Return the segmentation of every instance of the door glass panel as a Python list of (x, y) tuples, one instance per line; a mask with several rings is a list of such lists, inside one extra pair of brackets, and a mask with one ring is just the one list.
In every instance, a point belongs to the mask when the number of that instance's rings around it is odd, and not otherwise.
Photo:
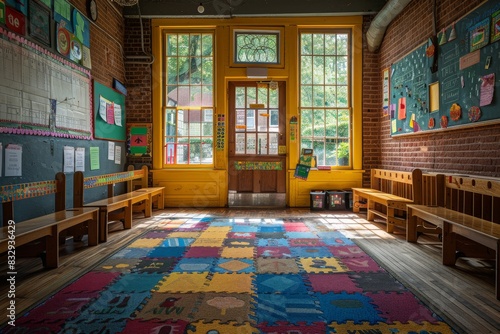
[(259, 133), (258, 138), (258, 149), (257, 153), (260, 155), (266, 155), (268, 154), (267, 143), (267, 133)]
[(259, 110), (259, 118), (258, 131), (261, 132), (267, 132), (268, 128), (268, 122), (269, 118), (266, 110)]
[(245, 145), (246, 143), (245, 138), (245, 134), (243, 133), (236, 133), (235, 142), (235, 148), (236, 154), (245, 154)]
[(277, 155), (278, 153), (278, 140), (279, 134), (277, 133), (270, 133), (269, 136), (269, 154), (272, 155)]
[[(278, 85), (274, 82), (267, 84), (258, 83), (257, 86), (235, 87), (236, 101), (237, 105), (234, 124), (235, 155), (278, 155), (279, 150), (280, 130), (279, 90)], [(259, 109), (255, 109), (255, 104), (258, 104)]]
[(246, 154), (256, 154), (256, 134), (254, 133), (248, 133), (247, 136), (246, 150)]
[(247, 131), (255, 131), (255, 110), (251, 109), (249, 110), (247, 110), (247, 128), (246, 126)]

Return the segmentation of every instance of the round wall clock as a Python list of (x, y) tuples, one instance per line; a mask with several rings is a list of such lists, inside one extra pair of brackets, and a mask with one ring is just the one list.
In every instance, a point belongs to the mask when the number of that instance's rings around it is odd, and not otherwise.
[(97, 20), (98, 16), (98, 11), (97, 4), (96, 0), (88, 0), (87, 5), (88, 14), (91, 20), (95, 22)]

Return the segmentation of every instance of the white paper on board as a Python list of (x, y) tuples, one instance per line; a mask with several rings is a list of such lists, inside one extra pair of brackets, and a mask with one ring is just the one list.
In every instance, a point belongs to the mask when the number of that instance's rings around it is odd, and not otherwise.
[(5, 176), (22, 176), (22, 145), (10, 144), (5, 147)]
[(75, 151), (74, 147), (68, 146), (64, 146), (64, 173), (74, 173), (75, 169)]

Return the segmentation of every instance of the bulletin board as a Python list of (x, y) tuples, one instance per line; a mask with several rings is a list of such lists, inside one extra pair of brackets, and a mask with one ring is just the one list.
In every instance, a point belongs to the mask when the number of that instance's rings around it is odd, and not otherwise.
[(95, 80), (94, 81), (93, 89), (94, 133), (94, 137), (100, 139), (119, 141), (126, 141), (126, 125), (125, 102), (125, 96), (111, 88), (104, 85)]
[[(391, 66), (390, 81), (390, 101), (391, 135), (395, 136), (426, 131), (435, 131), (483, 124), (487, 122), (500, 122), (499, 103), (496, 87), (500, 77), (500, 42), (500, 2), (488, 1), (438, 33), (437, 38), (436, 53), (432, 53), (432, 42), (428, 40), (400, 60)], [(431, 71), (435, 56), (437, 63), (437, 71)]]
[(0, 27), (0, 133), (62, 137), (80, 139), (91, 139), (92, 131), (92, 122), (90, 97), (92, 88), (89, 70), (68, 61), (48, 51), (42, 53), (39, 47), (33, 43)]

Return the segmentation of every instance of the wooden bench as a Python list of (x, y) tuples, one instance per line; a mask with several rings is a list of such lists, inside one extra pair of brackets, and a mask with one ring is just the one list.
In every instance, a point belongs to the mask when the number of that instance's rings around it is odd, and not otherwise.
[[(9, 256), (18, 255), (19, 247), (38, 240), (43, 240), (42, 246), (45, 253), (30, 254), (36, 256), (41, 256), (44, 261), (44, 266), (51, 268), (59, 267), (59, 259), (60, 233), (72, 227), (85, 223), (88, 227), (88, 245), (98, 245), (98, 208), (86, 208), (66, 209), (66, 184), (65, 174), (61, 172), (56, 174), (55, 180), (43, 181), (4, 186), (0, 187), (0, 191), (3, 209), (3, 225), (0, 237), (0, 253), (8, 252)], [(45, 196), (55, 194), (55, 212), (20, 222), (14, 221), (14, 203), (25, 199)], [(9, 242), (13, 232), (15, 236), (15, 243)], [(37, 247), (30, 247), (30, 253)], [(10, 246), (16, 246), (13, 250)]]
[[(500, 179), (493, 179), (447, 175), (438, 175), (438, 201), (437, 206), (416, 205), (408, 205), (407, 234), (407, 241), (416, 242), (420, 233), (436, 233), (436, 230), (442, 233), (442, 264), (451, 266), (455, 265), (461, 245), (457, 244), (459, 235), (495, 251), (496, 270), (495, 275), (495, 297), (500, 300), (500, 280), (498, 269), (500, 258)], [(427, 222), (434, 226), (426, 226)]]
[[(114, 195), (114, 188), (116, 183), (127, 182), (127, 190), (133, 189), (132, 182), (135, 180), (147, 179), (148, 175), (147, 168), (145, 165), (142, 169), (101, 175), (84, 177), (83, 172), (76, 172), (74, 176), (74, 192), (73, 199), (75, 207), (95, 207), (99, 208), (99, 240), (106, 243), (108, 234), (108, 222), (122, 219), (125, 230), (132, 228), (132, 218), (133, 206), (137, 204), (142, 204), (145, 217), (150, 217), (152, 214), (152, 204), (155, 197), (161, 209), (163, 206), (163, 191), (164, 187), (142, 188), (130, 191), (120, 195)], [(107, 198), (95, 201), (85, 204), (84, 195), (85, 190), (101, 186), (107, 186)], [(120, 210), (123, 212), (116, 213)]]
[(422, 199), (422, 173), (420, 169), (415, 169), (411, 172), (398, 171), (379, 169), (371, 169), (371, 188), (353, 188), (353, 212), (359, 212), (360, 204), (366, 201), (367, 216), (367, 220), (373, 221), (376, 216), (383, 218), (387, 226), (387, 232), (392, 233), (395, 226), (406, 227), (406, 205), (414, 203), (420, 204)]

